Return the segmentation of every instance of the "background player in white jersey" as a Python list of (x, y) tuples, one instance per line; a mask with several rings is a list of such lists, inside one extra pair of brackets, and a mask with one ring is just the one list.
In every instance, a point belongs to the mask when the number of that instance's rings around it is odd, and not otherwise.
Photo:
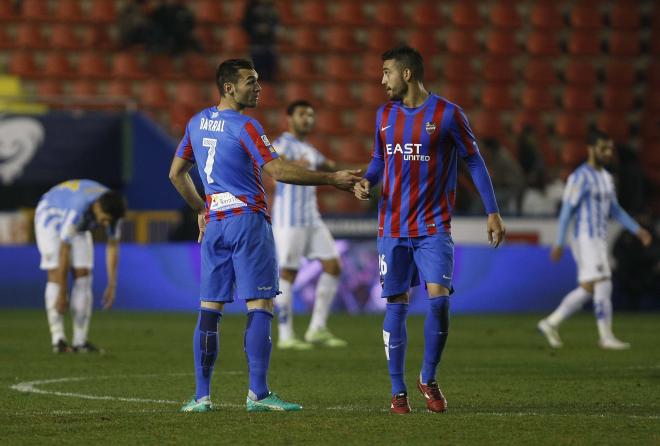
[[(328, 315), (338, 287), (341, 270), (338, 254), (333, 237), (321, 218), (317, 204), (315, 186), (302, 186), (277, 182), (273, 211), (273, 230), (280, 269), (280, 289), (282, 293), (275, 299), (278, 312), (278, 349), (310, 349), (312, 343), (332, 347), (342, 347), (346, 345), (345, 341), (334, 336), (327, 328)], [(289, 129), (274, 142), (274, 146), (281, 157), (312, 170), (335, 171), (353, 166), (341, 166), (336, 162), (325, 157), (305, 140), (313, 130), (315, 120), (314, 109), (310, 103), (304, 100), (297, 100), (288, 105), (287, 110)], [(323, 270), (316, 287), (316, 296), (311, 321), (304, 337), (305, 343), (294, 336), (293, 323), (292, 287), (299, 269), (301, 257), (320, 260)]]
[(553, 313), (538, 323), (538, 328), (553, 348), (560, 348), (562, 344), (557, 329), (562, 322), (578, 310), (589, 300), (593, 298), (595, 315), (597, 320), (600, 347), (606, 349), (627, 349), (631, 345), (617, 339), (612, 332), (611, 273), (606, 242), (607, 221), (611, 217), (615, 218), (628, 230), (636, 235), (645, 247), (651, 244), (651, 235), (629, 216), (618, 204), (612, 176), (604, 168), (612, 161), (614, 146), (612, 139), (601, 130), (592, 129), (588, 137), (588, 161), (580, 166), (570, 175), (564, 192), (562, 208), (560, 214), (558, 237), (551, 253), (552, 260), (557, 261), (561, 258), (570, 220), (575, 216), (571, 232), (571, 248), (577, 265), (579, 286), (564, 297), (561, 303)]
[(53, 187), (39, 201), (35, 215), (35, 229), (37, 245), (41, 256), (40, 268), (47, 271), (48, 277), (45, 292), (45, 303), (54, 353), (62, 353), (72, 351), (65, 335), (63, 314), (67, 307), (68, 274), (72, 272), (74, 280), (71, 291), (70, 306), (73, 318), (73, 352), (99, 352), (98, 348), (87, 341), (93, 301), (92, 290), (92, 273), (94, 256), (91, 230), (100, 225), (106, 228), (108, 239), (106, 253), (108, 284), (103, 296), (103, 309), (110, 309), (115, 299), (120, 231), (119, 220), (125, 215), (126, 205), (123, 196), (94, 181), (88, 180), (70, 180)]

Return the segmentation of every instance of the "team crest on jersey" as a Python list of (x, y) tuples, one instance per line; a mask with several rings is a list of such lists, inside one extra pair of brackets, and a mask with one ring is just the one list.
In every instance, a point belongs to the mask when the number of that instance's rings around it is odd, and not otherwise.
[(211, 117), (212, 118), (218, 118), (216, 117), (220, 114), (217, 112), (212, 112)]
[(427, 122), (425, 125), (425, 130), (427, 134), (431, 135), (435, 132), (436, 128), (436, 124), (433, 122)]
[(275, 153), (275, 149), (274, 148), (271, 144), (266, 135), (261, 135), (262, 142), (264, 143), (266, 147), (268, 147), (271, 153)]

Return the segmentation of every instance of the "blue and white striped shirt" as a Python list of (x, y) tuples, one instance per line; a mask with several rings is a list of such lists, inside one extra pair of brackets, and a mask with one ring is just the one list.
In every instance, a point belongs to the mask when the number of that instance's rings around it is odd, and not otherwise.
[(604, 169), (595, 169), (586, 162), (575, 170), (569, 177), (564, 191), (557, 243), (560, 247), (564, 244), (569, 223), (573, 214), (575, 217), (571, 232), (573, 239), (586, 237), (606, 240), (608, 221), (610, 217), (616, 218), (622, 225), (635, 234), (639, 230), (639, 226), (620, 206), (617, 199), (612, 175)]
[[(316, 187), (295, 185), (277, 182), (272, 215), (272, 226), (299, 227), (318, 225), (321, 221), (316, 195)], [(284, 132), (273, 144), (278, 154), (291, 161), (298, 161), (303, 160), (308, 163), (307, 168), (311, 170), (315, 170), (327, 161), (321, 153), (308, 143), (298, 140), (292, 133)]]

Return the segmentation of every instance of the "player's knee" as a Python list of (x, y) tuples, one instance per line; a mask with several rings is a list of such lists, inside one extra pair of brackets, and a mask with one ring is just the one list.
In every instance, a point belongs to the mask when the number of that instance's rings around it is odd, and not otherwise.
[(594, 282), (584, 282), (579, 285), (584, 289), (584, 290), (590, 294), (593, 294), (594, 290)]
[(91, 269), (87, 268), (74, 268), (73, 271), (73, 275), (75, 279), (77, 279), (91, 275)]
[(221, 302), (209, 301), (202, 301), (200, 305), (202, 307), (200, 308), (205, 308), (217, 311), (223, 311), (224, 305), (225, 304)]
[(388, 297), (387, 298), (387, 302), (390, 303), (394, 303), (399, 304), (403, 303), (404, 304), (408, 304), (409, 302), (409, 297), (408, 293), (405, 293), (401, 294)]
[(323, 271), (328, 274), (335, 276), (339, 276), (341, 273), (341, 266), (339, 261), (336, 257), (332, 259), (322, 261)]
[(450, 290), (444, 286), (439, 284), (429, 283), (427, 283), (427, 289), (429, 296), (430, 297), (450, 296)]
[(280, 278), (289, 282), (293, 283), (295, 280), (297, 274), (297, 270), (287, 269), (282, 269), (280, 272)]
[(274, 311), (274, 299), (265, 299), (262, 298), (258, 299), (252, 299), (247, 301), (247, 306), (248, 310), (264, 310), (273, 313)]

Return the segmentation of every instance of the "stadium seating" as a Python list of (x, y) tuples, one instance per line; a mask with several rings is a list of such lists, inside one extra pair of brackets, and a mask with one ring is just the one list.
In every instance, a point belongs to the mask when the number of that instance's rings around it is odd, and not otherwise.
[(559, 42), (555, 34), (551, 32), (541, 31), (534, 31), (527, 37), (526, 46), (527, 51), (531, 56), (554, 57), (559, 56), (561, 53)]
[(562, 102), (565, 109), (569, 111), (578, 112), (587, 112), (594, 111), (596, 107), (593, 91), (591, 88), (569, 86), (564, 89)]
[(325, 26), (329, 24), (329, 16), (326, 2), (319, 0), (307, 0), (302, 3), (300, 9), (300, 15), (306, 24), (313, 26)]
[(624, 30), (634, 30), (639, 28), (641, 20), (640, 16), (639, 5), (635, 2), (621, 0), (617, 0), (614, 4), (609, 14), (609, 21), (613, 29)]
[[(443, 74), (445, 79), (455, 84), (461, 83), (470, 84), (474, 83), (478, 78), (473, 65), (472, 59), (463, 57), (454, 56), (445, 58), (445, 62), (443, 65)], [(487, 73), (487, 69), (482, 70)]]
[(605, 68), (605, 79), (608, 85), (617, 85), (621, 87), (627, 87), (632, 85), (636, 82), (637, 75), (635, 66), (627, 62), (619, 60), (611, 60)]
[(495, 111), (512, 110), (514, 107), (514, 101), (510, 90), (506, 87), (500, 84), (488, 84), (483, 87), (481, 102), (485, 109), (491, 111)]
[(568, 41), (568, 51), (571, 55), (578, 56), (600, 56), (602, 45), (597, 33), (590, 31), (579, 30), (581, 31), (574, 31), (571, 35)]
[(108, 68), (104, 58), (97, 52), (90, 51), (86, 51), (79, 56), (78, 65), (78, 74), (85, 78), (90, 78), (101, 79), (109, 76)]
[(11, 54), (8, 67), (11, 74), (24, 77), (33, 77), (37, 75), (38, 69), (32, 53), (28, 52), (16, 52)]
[(400, 26), (401, 19), (404, 15), (399, 2), (378, 2), (376, 5), (373, 17), (374, 22), (383, 27), (395, 27)]
[(45, 1), (41, 0), (23, 0), (21, 3), (21, 18), (31, 21), (47, 21), (51, 19), (51, 14), (49, 10), (49, 3)]
[(413, 27), (423, 29), (430, 28), (437, 29), (443, 25), (443, 18), (437, 6), (434, 2), (418, 2), (413, 8), (410, 17)]
[(492, 25), (499, 28), (516, 29), (521, 27), (523, 22), (516, 8), (516, 2), (501, 0), (491, 6), (490, 13), (490, 21)]
[(59, 0), (56, 5), (55, 16), (58, 22), (80, 22), (84, 20), (84, 17), (80, 3), (78, 0)]
[(517, 42), (515, 33), (508, 30), (496, 30), (491, 32), (486, 41), (486, 48), (490, 54), (498, 56), (516, 56), (520, 54), (520, 49)]
[(473, 56), (481, 53), (481, 48), (477, 40), (474, 32), (470, 30), (458, 31), (452, 31), (447, 38), (447, 47), (450, 53), (453, 54), (467, 56)]
[(27, 49), (41, 49), (47, 47), (48, 44), (42, 33), (42, 27), (35, 23), (28, 22), (24, 23), (20, 23), (17, 28), (16, 33), (16, 47)]
[(613, 138), (616, 143), (624, 143), (628, 141), (631, 134), (630, 130), (630, 126), (625, 113), (607, 113), (599, 115), (597, 122), (597, 126), (605, 131)]
[(113, 0), (95, 0), (91, 2), (90, 1), (89, 20), (95, 23), (115, 23), (117, 19), (117, 2)]
[(615, 85), (610, 85), (603, 91), (602, 106), (607, 111), (614, 111), (618, 112), (631, 111), (635, 105), (635, 99), (631, 90), (623, 89), (619, 86)]
[(333, 27), (329, 30), (327, 40), (329, 50), (333, 52), (354, 53), (360, 50), (360, 45), (356, 38), (352, 29), (348, 28)]
[(143, 86), (140, 89), (140, 100), (141, 104), (150, 109), (163, 109), (169, 106), (169, 100), (165, 89), (160, 81), (152, 79), (145, 82)]
[(557, 6), (557, 2), (550, 0), (542, 0), (537, 2), (533, 2), (531, 6), (530, 19), (532, 25), (538, 30), (550, 31), (562, 29), (565, 26), (563, 18)]
[(99, 94), (98, 85), (94, 82), (87, 80), (78, 79), (73, 82), (71, 88), (71, 93), (74, 97), (81, 98), (87, 98), (95, 96)]
[(123, 53), (116, 53), (113, 58), (111, 71), (112, 75), (122, 79), (143, 79), (147, 77), (147, 73), (143, 70), (139, 61), (135, 54), (125, 52)]
[(598, 9), (593, 6), (583, 2), (584, 3), (578, 3), (572, 6), (570, 14), (570, 23), (573, 28), (577, 30), (596, 30), (601, 29), (603, 25), (603, 21)]
[(43, 68), (43, 75), (53, 78), (72, 78), (74, 73), (70, 60), (64, 53), (54, 52), (49, 52), (45, 58)]
[(74, 28), (69, 25), (59, 24), (51, 27), (50, 45), (52, 48), (62, 50), (72, 50), (82, 48), (82, 42), (74, 32)]
[(477, 2), (467, 0), (456, 2), (454, 5), (451, 14), (451, 20), (455, 27), (460, 28), (473, 29), (482, 27), (483, 21), (480, 15)]
[(527, 85), (523, 90), (521, 103), (525, 109), (531, 111), (545, 111), (554, 110), (556, 107), (555, 99), (550, 91), (545, 86), (539, 87)]
[(573, 86), (594, 86), (598, 81), (597, 72), (594, 66), (591, 62), (578, 59), (573, 59), (566, 65), (564, 73), (564, 78), (567, 83)]
[(336, 6), (335, 14), (333, 17), (336, 22), (341, 26), (361, 27), (369, 25), (369, 21), (365, 15), (360, 2), (356, 2), (352, 0), (342, 0)]
[(523, 71), (523, 76), (528, 84), (541, 86), (545, 85), (550, 86), (556, 84), (558, 81), (557, 75), (550, 61), (546, 59), (533, 59), (528, 62)]
[(588, 127), (585, 115), (578, 113), (563, 113), (558, 116), (555, 122), (555, 131), (558, 135), (568, 139), (584, 139), (587, 134)]
[(614, 56), (623, 57), (635, 57), (639, 56), (641, 50), (641, 46), (638, 33), (635, 31), (613, 31), (607, 43), (609, 53)]

